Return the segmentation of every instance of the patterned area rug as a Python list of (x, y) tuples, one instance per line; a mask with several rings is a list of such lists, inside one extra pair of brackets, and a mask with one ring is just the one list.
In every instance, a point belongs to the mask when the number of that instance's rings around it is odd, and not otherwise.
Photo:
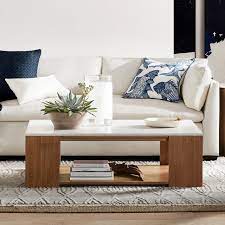
[[(203, 171), (204, 177), (204, 186), (200, 188), (179, 188), (157, 187), (136, 187), (126, 186), (122, 187), (114, 186), (96, 186), (49, 188), (43, 188), (29, 189), (24, 186), (24, 162), (18, 161), (14, 162), (10, 161), (5, 162), (0, 162), (0, 212), (156, 212), (189, 211), (225, 211), (225, 158), (219, 158), (215, 161), (210, 161), (204, 162), (204, 167)], [(150, 161), (144, 164), (153, 164)], [(63, 162), (68, 165), (71, 162)]]

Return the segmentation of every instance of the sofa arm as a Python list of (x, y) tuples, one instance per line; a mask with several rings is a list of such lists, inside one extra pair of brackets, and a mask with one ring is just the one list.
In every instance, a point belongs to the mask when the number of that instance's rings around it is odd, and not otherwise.
[(219, 88), (219, 84), (216, 80), (212, 80), (208, 93), (207, 97), (203, 111), (204, 112), (203, 129), (203, 143), (204, 155), (209, 155), (218, 156), (219, 154), (219, 119), (220, 103)]

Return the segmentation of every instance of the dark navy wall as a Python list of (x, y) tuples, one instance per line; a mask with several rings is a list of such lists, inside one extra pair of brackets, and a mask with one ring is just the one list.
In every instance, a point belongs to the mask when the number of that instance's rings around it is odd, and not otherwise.
[(195, 0), (174, 0), (174, 50), (175, 54), (180, 53), (195, 52)]

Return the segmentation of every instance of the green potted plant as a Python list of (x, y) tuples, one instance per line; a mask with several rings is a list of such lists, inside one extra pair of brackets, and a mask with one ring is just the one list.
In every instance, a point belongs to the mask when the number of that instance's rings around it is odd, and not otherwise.
[(58, 99), (57, 99), (53, 101), (47, 101), (43, 102), (44, 108), (40, 110), (45, 114), (49, 114), (52, 121), (55, 129), (73, 129), (78, 127), (82, 121), (86, 113), (88, 113), (92, 115), (95, 115), (92, 113), (96, 112), (96, 108), (92, 107), (93, 100), (90, 101), (88, 98), (88, 95), (93, 88), (91, 85), (87, 86), (83, 83), (78, 83), (79, 87), (81, 91), (81, 95), (72, 94), (71, 90), (67, 96), (63, 96), (58, 93)]

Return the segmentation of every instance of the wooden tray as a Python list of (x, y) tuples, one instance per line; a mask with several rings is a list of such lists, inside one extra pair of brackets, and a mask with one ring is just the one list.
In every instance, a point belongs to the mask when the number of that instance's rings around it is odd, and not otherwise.
[(61, 166), (60, 169), (60, 185), (63, 186), (71, 186), (75, 185), (79, 186), (88, 185), (136, 185), (168, 185), (169, 175), (169, 166), (167, 165), (163, 165), (159, 166), (139, 166), (140, 169), (144, 175), (144, 181), (140, 180), (141, 179), (137, 177), (127, 176), (119, 176), (115, 175), (113, 181), (90, 180), (92, 181), (86, 180), (78, 181), (74, 180), (70, 181), (70, 167), (68, 166)]

